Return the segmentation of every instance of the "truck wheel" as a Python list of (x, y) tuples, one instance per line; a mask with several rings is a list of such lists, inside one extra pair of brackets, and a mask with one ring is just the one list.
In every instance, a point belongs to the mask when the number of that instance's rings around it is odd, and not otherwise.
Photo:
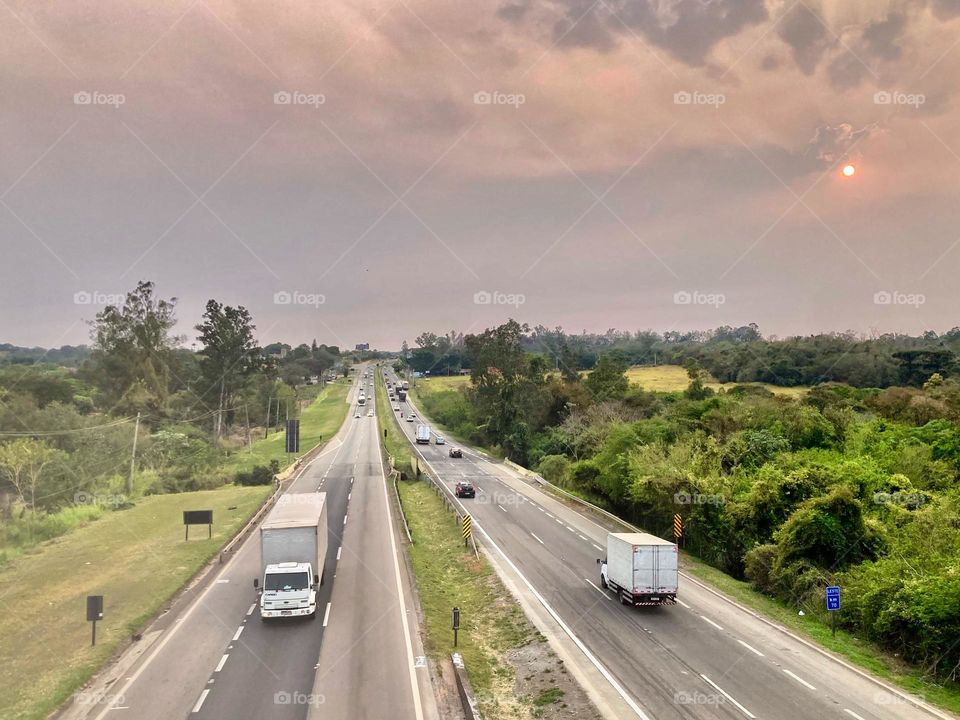
[(600, 580), (600, 584), (601, 588), (605, 590), (609, 588), (607, 582), (603, 576), (601, 574)]

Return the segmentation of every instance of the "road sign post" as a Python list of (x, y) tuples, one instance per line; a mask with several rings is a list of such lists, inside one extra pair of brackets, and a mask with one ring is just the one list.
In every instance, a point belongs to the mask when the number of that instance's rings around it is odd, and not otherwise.
[(472, 533), (472, 517), (467, 513), (462, 520), (462, 534), (466, 548), (468, 547)]
[(673, 530), (676, 542), (679, 542), (683, 537), (683, 520), (681, 515), (678, 513), (674, 515), (673, 522)]
[(826, 601), (827, 609), (831, 614), (831, 625), (832, 637), (835, 637), (836, 631), (836, 613), (841, 609), (841, 595), (839, 586), (828, 586), (826, 589)]
[(189, 540), (189, 529), (190, 525), (208, 525), (208, 539), (212, 537), (213, 510), (185, 510), (183, 513), (183, 523), (185, 527), (185, 541)]
[(92, 595), (87, 597), (87, 611), (86, 609), (87, 620), (92, 623), (92, 635), (91, 646), (95, 646), (96, 638), (96, 622), (103, 618), (103, 595)]
[(460, 624), (460, 612), (459, 608), (455, 606), (452, 610), (452, 626), (454, 637), (454, 647), (457, 647), (458, 641), (458, 632)]

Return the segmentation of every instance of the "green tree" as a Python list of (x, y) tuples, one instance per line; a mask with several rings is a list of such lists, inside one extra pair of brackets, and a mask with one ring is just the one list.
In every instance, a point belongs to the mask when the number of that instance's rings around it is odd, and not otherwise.
[(32, 510), (36, 511), (36, 492), (46, 468), (52, 463), (61, 459), (65, 454), (33, 438), (20, 438), (0, 446), (0, 471), (16, 491), (21, 501)]
[(628, 390), (629, 382), (625, 374), (629, 365), (623, 352), (615, 351), (600, 357), (596, 365), (587, 377), (584, 384), (597, 402), (622, 399)]
[(233, 399), (243, 389), (251, 375), (257, 372), (261, 365), (261, 351), (254, 338), (254, 327), (250, 313), (243, 306), (233, 307), (223, 305), (211, 299), (207, 303), (203, 322), (195, 327), (199, 334), (198, 339), (202, 344), (200, 366), (203, 386), (197, 394), (202, 399), (212, 396), (217, 398), (216, 405), (217, 409), (216, 434), (219, 438), (225, 428), (231, 424), (234, 416)]

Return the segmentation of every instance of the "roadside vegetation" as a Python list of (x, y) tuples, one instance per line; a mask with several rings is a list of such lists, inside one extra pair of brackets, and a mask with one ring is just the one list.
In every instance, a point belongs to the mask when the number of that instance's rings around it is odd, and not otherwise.
[(499, 448), (508, 458), (535, 469), (547, 479), (663, 537), (671, 537), (673, 514), (680, 513), (685, 522), (685, 549), (704, 563), (770, 598), (793, 615), (803, 611), (806, 625), (828, 626), (823, 587), (838, 583), (843, 589), (843, 609), (837, 618), (845, 634), (860, 644), (855, 653), (886, 665), (888, 674), (904, 676), (910, 689), (953, 708), (960, 706), (960, 421), (960, 386), (950, 345), (954, 332), (932, 356), (896, 349), (922, 340), (902, 338), (868, 345), (877, 355), (872, 362), (901, 384), (867, 389), (834, 382), (816, 384), (797, 397), (777, 395), (755, 384), (713, 390), (708, 373), (691, 357), (685, 363), (686, 386), (681, 390), (655, 392), (629, 381), (629, 359), (619, 350), (600, 355), (588, 375), (556, 368), (556, 359), (528, 351), (530, 330), (512, 321), (483, 333), (464, 337), (457, 353), (472, 370), (469, 386), (420, 394), (423, 409), (433, 419), (479, 445)]
[[(0, 616), (0, 717), (11, 720), (40, 720), (70, 698), (119, 647), (169, 600), (186, 581), (208, 562), (259, 506), (273, 488), (232, 486), (211, 491), (158, 495), (142, 499), (132, 508), (106, 513), (103, 518), (11, 562), (0, 571), (0, 594), (5, 606), (17, 609)], [(207, 528), (196, 528), (189, 542), (185, 542), (181, 511), (188, 509), (212, 509), (214, 513), (213, 538), (207, 539)], [(97, 624), (97, 646), (90, 647), (91, 628), (85, 617), (85, 595), (104, 595), (104, 619)], [(74, 701), (86, 702), (82, 693)]]
[[(284, 460), (283, 423), (288, 418), (301, 420), (301, 446), (305, 448), (336, 431), (345, 412), (346, 385), (326, 382), (335, 375), (346, 375), (353, 358), (341, 356), (339, 348), (314, 344), (294, 347), (278, 344), (260, 348), (254, 340), (255, 327), (249, 312), (210, 300), (196, 328), (198, 342), (191, 351), (184, 348), (184, 338), (174, 336), (176, 300), (159, 298), (152, 283), (141, 281), (120, 305), (105, 307), (91, 323), (91, 346), (47, 351), (0, 345), (0, 565), (37, 545), (152, 495), (217, 488), (234, 482), (245, 484), (268, 483)], [(311, 405), (325, 386), (322, 402)]]

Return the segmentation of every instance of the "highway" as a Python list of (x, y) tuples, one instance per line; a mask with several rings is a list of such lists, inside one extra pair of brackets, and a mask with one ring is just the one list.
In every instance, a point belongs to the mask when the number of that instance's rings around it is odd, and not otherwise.
[[(459, 480), (474, 483), (478, 497), (460, 502), (471, 513), (476, 537), (499, 573), (607, 717), (659, 720), (698, 718), (797, 720), (889, 720), (947, 718), (947, 714), (918, 706), (894, 689), (879, 685), (852, 668), (826, 656), (686, 576), (680, 578), (679, 605), (647, 608), (622, 607), (613, 594), (600, 589), (597, 558), (603, 557), (607, 528), (540, 490), (509, 466), (463, 447), (463, 459), (449, 458), (448, 449), (457, 443), (448, 437), (446, 445), (412, 445), (426, 464), (451, 491)], [(412, 442), (421, 413), (410, 401), (400, 404), (405, 416), (401, 426)], [(416, 411), (418, 422), (404, 422), (411, 411)]]
[(253, 581), (260, 573), (259, 534), (253, 531), (232, 553), (230, 559), (191, 601), (176, 607), (142, 641), (135, 660), (107, 690), (114, 703), (85, 708), (71, 706), (65, 715), (96, 720), (126, 718), (141, 720), (251, 718), (302, 720), (309, 717), (339, 718), (386, 717), (421, 720), (437, 717), (428, 668), (415, 666), (415, 657), (423, 655), (407, 578), (399, 560), (391, 508), (381, 462), (376, 418), (367, 414), (374, 406), (356, 407), (357, 380), (350, 394), (351, 408), (342, 428), (318, 457), (301, 469), (287, 492), (326, 492), (329, 535), (324, 581), (319, 590), (317, 618), (264, 623), (259, 619)]

